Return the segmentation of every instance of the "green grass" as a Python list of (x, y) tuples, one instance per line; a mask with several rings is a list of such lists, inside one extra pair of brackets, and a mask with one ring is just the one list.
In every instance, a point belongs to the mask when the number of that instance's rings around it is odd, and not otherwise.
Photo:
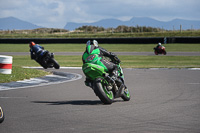
[(34, 33), (24, 34), (20, 32), (18, 34), (17, 31), (13, 33), (4, 33), (0, 34), (0, 38), (91, 38), (89, 37), (96, 38), (110, 38), (117, 37), (115, 38), (128, 37), (176, 37), (193, 36), (200, 36), (200, 30), (195, 30), (191, 31), (181, 31), (183, 32), (177, 31), (172, 31), (154, 32), (145, 32), (121, 33), (104, 32), (94, 33), (76, 33), (78, 32), (70, 33), (38, 33), (36, 34)]
[(122, 61), (121, 65), (122, 67), (131, 68), (189, 68), (200, 67), (200, 57), (198, 56), (119, 56), (119, 57)]
[[(102, 47), (108, 50), (108, 51), (117, 52), (151, 52), (153, 51), (153, 47), (154, 47), (158, 44), (98, 44)], [(44, 48), (48, 50), (51, 52), (82, 52), (85, 50), (85, 46), (87, 46), (83, 43), (84, 44), (41, 44), (41, 46), (46, 47)], [(199, 52), (200, 50), (200, 44), (165, 44), (166, 50), (172, 52), (178, 51), (179, 52)], [(0, 52), (29, 52), (29, 45), (27, 44), (0, 44)]]
[(28, 79), (36, 77), (40, 77), (51, 73), (45, 71), (33, 69), (28, 69), (16, 66), (13, 66), (12, 70), (12, 74), (1, 74), (0, 72), (0, 83), (4, 83), (8, 82), (17, 81), (21, 80)]
[[(124, 68), (167, 68), (185, 68), (200, 67), (200, 57), (198, 56), (158, 56), (154, 55), (156, 56), (119, 56), (122, 62), (121, 65)], [(57, 60), (61, 67), (63, 66), (72, 67), (81, 67), (82, 65), (82, 57), (80, 56), (62, 56), (57, 55), (55, 58)], [(18, 66), (40, 66), (34, 60), (30, 60), (30, 57), (28, 56), (13, 56), (14, 60), (13, 65)]]
[[(122, 55), (118, 57), (122, 60), (121, 66), (124, 68), (191, 68), (195, 67), (200, 68), (200, 56), (162, 56), (164, 55), (158, 56), (122, 56)], [(48, 74), (47, 72), (39, 70), (33, 69), (26, 69), (21, 66), (41, 66), (33, 60), (30, 59), (30, 55), (25, 56), (13, 56), (13, 65), (12, 74), (8, 75), (0, 74), (0, 83), (15, 81), (32, 78), (33, 77), (40, 77)], [(101, 44), (99, 45), (110, 51), (115, 52), (153, 52), (153, 47), (157, 46), (154, 44)], [(49, 50), (51, 52), (84, 52), (85, 48), (85, 44), (44, 44), (45, 49)], [(78, 56), (71, 56), (55, 55), (55, 59), (56, 59), (62, 68), (62, 66), (75, 67), (82, 67), (82, 57), (77, 55)], [(167, 44), (165, 45), (167, 52), (177, 51), (178, 52), (200, 52), (200, 44)], [(0, 52), (29, 52), (28, 44), (0, 44)]]

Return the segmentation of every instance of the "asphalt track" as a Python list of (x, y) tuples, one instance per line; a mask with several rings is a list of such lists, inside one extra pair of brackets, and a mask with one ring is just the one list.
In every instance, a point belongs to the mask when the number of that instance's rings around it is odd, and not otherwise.
[(134, 133), (199, 133), (200, 129), (200, 70), (178, 69), (124, 69), (125, 77), (125, 82), (129, 89), (132, 97), (130, 101), (126, 102), (119, 98), (111, 105), (103, 105), (95, 95), (92, 90), (84, 85), (84, 75), (80, 69), (59, 69), (61, 70), (47, 69), (50, 71), (54, 71), (71, 73), (75, 73), (83, 76), (82, 78), (74, 81), (57, 84), (53, 84), (45, 86), (28, 87), (19, 89), (0, 91), (0, 104), (3, 108), (5, 113), (5, 121), (0, 124), (0, 133), (81, 133)]
[[(167, 55), (165, 56), (200, 56), (200, 52), (167, 52)], [(120, 55), (140, 55), (151, 56), (155, 55), (154, 52), (114, 52), (115, 54)], [(27, 52), (0, 52), (0, 55), (28, 55), (31, 53)], [(82, 52), (55, 52), (55, 55), (81, 55), (84, 53)]]

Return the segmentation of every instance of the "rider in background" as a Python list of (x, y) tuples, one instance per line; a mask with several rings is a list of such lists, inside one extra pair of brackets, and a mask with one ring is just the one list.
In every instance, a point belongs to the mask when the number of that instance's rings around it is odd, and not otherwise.
[(43, 58), (43, 57), (48, 51), (43, 49), (45, 48), (39, 45), (40, 44), (35, 44), (35, 42), (31, 42), (29, 43), (30, 51), (31, 59), (39, 60)]
[(34, 44), (36, 43), (32, 41), (32, 42), (29, 43), (30, 51), (31, 59), (33, 59), (38, 62), (41, 66), (46, 67), (48, 67), (42, 62), (44, 61), (42, 61), (45, 56), (49, 53), (47, 50), (44, 50), (44, 47), (43, 47), (38, 44)]
[(161, 43), (158, 43), (157, 47), (156, 45), (156, 49), (161, 49), (162, 47)]
[[(96, 50), (99, 57), (103, 57), (104, 56), (110, 58), (113, 62), (111, 62), (103, 58), (100, 60), (105, 66), (114, 78), (117, 78), (118, 72), (118, 68), (116, 64), (120, 63), (121, 62), (120, 60), (114, 53), (110, 52), (109, 52), (105, 49), (99, 46), (98, 47), (98, 42), (95, 40), (88, 40), (86, 44), (87, 44), (86, 46), (86, 50), (83, 54), (82, 58), (83, 64), (88, 62), (85, 60), (90, 56), (93, 50)], [(86, 79), (85, 83), (88, 87), (88, 83), (90, 82), (89, 79)], [(91, 46), (90, 50), (88, 51), (87, 47), (90, 46)], [(114, 61), (116, 63), (113, 63)]]

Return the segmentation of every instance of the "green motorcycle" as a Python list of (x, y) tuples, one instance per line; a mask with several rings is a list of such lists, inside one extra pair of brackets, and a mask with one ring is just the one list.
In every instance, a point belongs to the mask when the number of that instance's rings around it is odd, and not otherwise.
[(102, 58), (103, 57), (99, 57), (98, 54), (94, 54), (96, 53), (94, 49), (88, 56), (87, 52), (86, 55), (83, 55), (83, 58), (85, 58), (86, 62), (82, 67), (83, 73), (85, 74), (86, 78), (90, 80), (91, 82), (90, 86), (89, 84), (88, 86), (92, 88), (94, 91), (94, 92), (104, 104), (112, 104), (115, 98), (117, 98), (121, 97), (124, 101), (129, 101), (131, 96), (130, 97), (130, 93), (127, 87), (121, 87), (121, 84), (119, 84), (118, 80), (121, 80), (124, 85), (124, 82), (124, 75), (119, 63), (117, 64), (118, 68), (118, 78), (116, 79), (112, 78), (107, 69), (100, 61)]

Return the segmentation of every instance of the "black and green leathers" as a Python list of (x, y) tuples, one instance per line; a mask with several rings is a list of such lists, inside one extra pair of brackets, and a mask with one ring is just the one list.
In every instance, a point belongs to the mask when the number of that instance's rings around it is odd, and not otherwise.
[(114, 70), (117, 69), (117, 65), (103, 58), (103, 56), (108, 57), (112, 60), (116, 60), (118, 59), (119, 63), (120, 62), (119, 60), (116, 56), (116, 55), (110, 52), (109, 52), (101, 47), (97, 47), (93, 45), (87, 45), (85, 52), (83, 54), (82, 59), (83, 63), (90, 63), (97, 64), (103, 67), (104, 67), (105, 70), (110, 73)]

